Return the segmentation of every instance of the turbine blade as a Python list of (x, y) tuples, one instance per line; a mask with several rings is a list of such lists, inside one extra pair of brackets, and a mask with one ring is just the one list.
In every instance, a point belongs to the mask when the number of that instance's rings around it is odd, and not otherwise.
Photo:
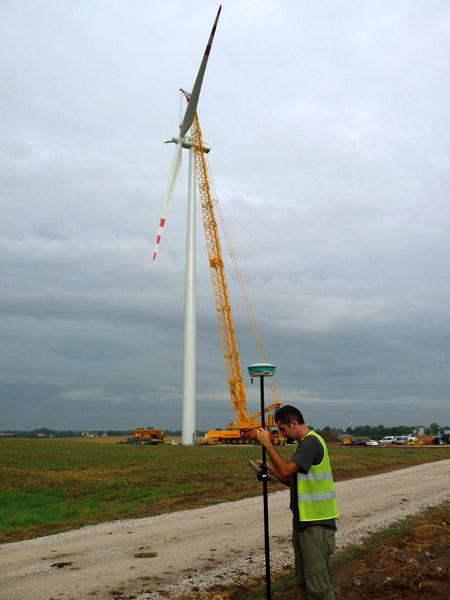
[(180, 137), (184, 137), (192, 124), (197, 107), (199, 97), (205, 71), (214, 37), (222, 6), (220, 5), (215, 19), (207, 45), (200, 66), (187, 106), (180, 128)]
[(155, 246), (153, 257), (153, 261), (156, 259), (163, 231), (165, 226), (167, 214), (170, 208), (172, 196), (176, 180), (177, 179), (181, 164), (181, 159), (182, 145), (181, 142), (176, 145), (170, 169), (168, 183), (164, 199)]

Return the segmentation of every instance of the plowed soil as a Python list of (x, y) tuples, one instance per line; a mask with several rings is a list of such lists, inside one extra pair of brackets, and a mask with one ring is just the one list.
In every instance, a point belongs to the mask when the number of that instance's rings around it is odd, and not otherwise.
[[(334, 576), (336, 600), (448, 600), (450, 596), (450, 503), (446, 502), (441, 506), (429, 510), (388, 531), (385, 535), (375, 536), (363, 547), (352, 552), (353, 557), (349, 560), (338, 560), (334, 567)], [(290, 585), (284, 591), (274, 594), (274, 599), (297, 600), (301, 598), (294, 585)], [(243, 598), (242, 590), (237, 591), (229, 599)]]

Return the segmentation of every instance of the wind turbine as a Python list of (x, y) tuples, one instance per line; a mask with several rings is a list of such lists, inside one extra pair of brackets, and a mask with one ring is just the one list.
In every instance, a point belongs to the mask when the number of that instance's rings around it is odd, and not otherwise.
[[(189, 149), (188, 206), (186, 248), (185, 297), (184, 345), (183, 394), (182, 415), (182, 445), (191, 445), (195, 442), (196, 418), (195, 412), (196, 390), (196, 264), (195, 248), (196, 242), (195, 219), (195, 168), (193, 154), (193, 141), (187, 134), (192, 125), (196, 111), (203, 80), (222, 6), (219, 7), (210, 35), (180, 127), (178, 136), (172, 138), (171, 142), (176, 144), (169, 174), (169, 178), (164, 199), (153, 257), (153, 261), (157, 257), (160, 243), (163, 234), (176, 180), (180, 171), (182, 148)], [(203, 151), (209, 151), (208, 147)]]

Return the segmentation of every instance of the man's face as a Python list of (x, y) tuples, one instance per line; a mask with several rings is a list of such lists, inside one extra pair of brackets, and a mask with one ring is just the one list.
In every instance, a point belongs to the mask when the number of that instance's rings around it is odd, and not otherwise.
[(282, 423), (281, 421), (277, 421), (276, 424), (279, 431), (286, 437), (288, 441), (296, 441), (298, 436), (298, 425), (297, 421), (293, 420), (288, 424)]

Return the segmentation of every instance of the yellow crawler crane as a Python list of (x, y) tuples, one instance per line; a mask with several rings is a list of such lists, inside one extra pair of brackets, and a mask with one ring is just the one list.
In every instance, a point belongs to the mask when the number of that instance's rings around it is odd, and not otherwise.
[[(243, 379), (229, 295), (223, 262), (219, 234), (214, 209), (214, 199), (211, 187), (211, 180), (204, 150), (204, 146), (198, 117), (196, 113), (191, 131), (194, 143), (196, 175), (200, 194), (205, 237), (218, 323), (219, 335), (223, 352), (230, 397), (236, 419), (226, 430), (213, 430), (206, 432), (205, 443), (256, 443), (256, 429), (262, 425), (258, 419), (261, 415), (260, 411), (249, 416), (247, 409), (247, 399)], [(242, 290), (251, 321), (257, 335), (258, 346), (265, 360), (266, 360), (261, 337), (257, 331), (256, 324), (240, 274), (237, 269), (239, 282)], [(265, 413), (277, 408), (280, 404), (275, 387), (271, 387), (275, 402), (266, 408)], [(278, 444), (285, 443), (285, 439), (273, 431), (274, 441)], [(268, 414), (268, 425), (273, 427), (273, 414)], [(231, 250), (233, 260), (237, 268), (234, 254)], [(229, 239), (226, 232), (228, 244)]]

